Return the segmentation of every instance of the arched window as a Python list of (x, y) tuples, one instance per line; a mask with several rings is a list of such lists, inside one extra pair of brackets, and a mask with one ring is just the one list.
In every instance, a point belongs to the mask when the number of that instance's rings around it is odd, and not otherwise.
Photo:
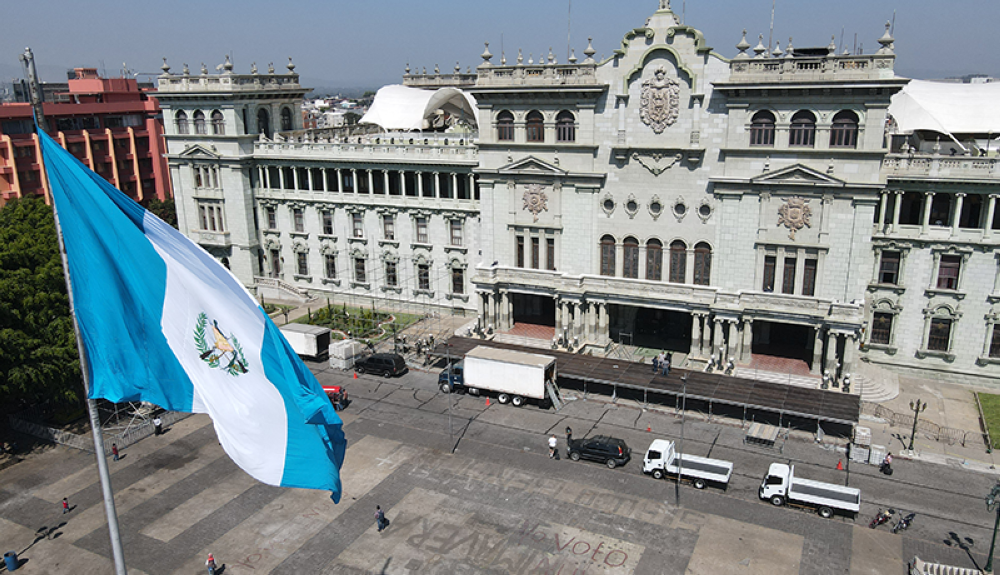
[(207, 134), (206, 125), (205, 115), (202, 111), (198, 110), (193, 115), (195, 131), (195, 134), (202, 135)]
[(214, 110), (211, 115), (212, 131), (213, 135), (225, 135), (225, 130), (224, 119), (223, 114), (218, 110)]
[(656, 239), (651, 239), (647, 242), (646, 251), (646, 280), (660, 281), (662, 278), (662, 242)]
[(799, 147), (813, 147), (815, 142), (816, 118), (811, 112), (803, 110), (796, 113), (792, 116), (789, 138), (789, 145)]
[(526, 118), (526, 138), (528, 142), (544, 142), (544, 119), (542, 114), (537, 111), (530, 111)]
[(672, 283), (685, 283), (686, 277), (686, 268), (687, 248), (685, 243), (680, 240), (675, 240), (670, 247), (670, 268), (669, 281)]
[(751, 120), (750, 137), (750, 146), (774, 146), (775, 116), (769, 111), (763, 110), (754, 114)]
[(272, 132), (269, 114), (266, 108), (259, 108), (257, 116), (257, 132), (260, 134), (264, 134), (266, 138), (271, 138)]
[(287, 107), (283, 107), (281, 110), (281, 131), (290, 131), (293, 129), (292, 116), (291, 110)]
[(497, 116), (497, 141), (514, 141), (514, 117), (512, 113), (508, 111), (501, 111)]
[(702, 242), (695, 245), (694, 262), (694, 284), (707, 286), (710, 285), (711, 271), (711, 247), (706, 243)]
[(623, 243), (623, 277), (633, 279), (637, 279), (639, 275), (639, 244), (635, 237), (626, 237)]
[(601, 260), (601, 264), (600, 274), (604, 276), (614, 276), (616, 267), (615, 256), (615, 240), (611, 235), (606, 235), (601, 238), (600, 246)]
[(856, 148), (858, 135), (859, 123), (857, 115), (853, 112), (848, 110), (844, 110), (836, 114), (833, 118), (830, 136), (830, 147), (835, 147)]
[(556, 123), (557, 142), (575, 142), (575, 119), (572, 113), (568, 111), (561, 111), (557, 116)]
[(188, 134), (188, 119), (187, 114), (183, 111), (178, 111), (175, 115), (176, 126), (178, 134)]

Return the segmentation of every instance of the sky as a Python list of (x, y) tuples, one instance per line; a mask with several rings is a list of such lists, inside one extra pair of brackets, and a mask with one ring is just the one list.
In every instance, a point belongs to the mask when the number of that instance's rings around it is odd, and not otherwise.
[[(452, 71), (458, 62), (463, 70), (479, 65), (486, 40), (497, 63), (502, 49), (512, 62), (519, 48), (536, 60), (551, 47), (561, 63), (567, 60), (567, 39), (581, 61), (590, 36), (598, 57), (610, 55), (627, 31), (641, 26), (658, 7), (658, 0), (437, 0), (422, 2), (398, 0), (345, 1), (261, 0), (39, 0), (15, 3), (9, 0), (0, 7), (6, 25), (0, 39), (0, 81), (6, 83), (22, 75), (18, 57), (27, 45), (33, 49), (40, 76), (46, 81), (65, 81), (67, 68), (96, 67), (109, 77), (119, 77), (124, 66), (144, 79), (159, 73), (164, 56), (176, 74), (186, 62), (195, 74), (204, 62), (212, 72), (231, 53), (236, 73), (248, 73), (254, 61), (263, 72), (270, 61), (282, 73), (291, 56), (304, 85), (324, 92), (338, 88), (368, 88), (400, 82), (405, 68)], [(1000, 48), (995, 41), (995, 28), (1000, 19), (1000, 3), (995, 0), (953, 0), (949, 3), (929, 0), (796, 0), (775, 0), (774, 37), (783, 48), (791, 35), (795, 47), (826, 46), (834, 35), (841, 48), (863, 48), (865, 54), (875, 52), (886, 22), (895, 16), (896, 73), (905, 77), (931, 79), (977, 73), (1000, 77)], [(706, 41), (718, 53), (730, 59), (745, 27), (752, 45), (761, 32), (767, 44), (773, 0), (672, 0), (672, 10), (705, 34)]]

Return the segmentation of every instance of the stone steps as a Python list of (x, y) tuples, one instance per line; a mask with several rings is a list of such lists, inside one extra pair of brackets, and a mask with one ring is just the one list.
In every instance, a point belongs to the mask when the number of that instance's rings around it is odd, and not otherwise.
[(531, 347), (547, 350), (551, 350), (551, 341), (544, 339), (521, 336), (503, 333), (499, 333), (494, 336), (493, 341), (501, 343)]
[(862, 401), (883, 402), (896, 398), (900, 392), (898, 374), (868, 362), (863, 361), (858, 363), (856, 374), (852, 375), (852, 392), (859, 394)]
[(734, 374), (736, 377), (769, 382), (813, 389), (819, 389), (822, 382), (820, 378), (782, 373), (772, 372), (743, 367), (737, 367)]

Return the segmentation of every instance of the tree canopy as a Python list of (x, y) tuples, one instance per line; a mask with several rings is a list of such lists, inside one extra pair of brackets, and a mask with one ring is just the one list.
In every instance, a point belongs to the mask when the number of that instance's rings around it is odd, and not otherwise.
[(83, 395), (79, 362), (61, 261), (57, 245), (52, 209), (39, 198), (25, 198), (7, 203), (0, 211), (0, 401), (7, 408), (52, 401), (67, 402), (75, 400)]

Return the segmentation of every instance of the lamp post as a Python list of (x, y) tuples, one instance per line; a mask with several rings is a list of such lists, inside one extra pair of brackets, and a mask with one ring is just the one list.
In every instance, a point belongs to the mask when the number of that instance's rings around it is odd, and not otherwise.
[(908, 450), (911, 454), (914, 449), (914, 441), (919, 414), (926, 409), (927, 403), (918, 399), (914, 402), (912, 399), (909, 404), (910, 409), (914, 411), (914, 420)]
[(452, 398), (454, 390), (453, 369), (453, 365), (451, 359), (450, 351), (451, 343), (445, 340), (446, 359), (448, 366), (448, 385), (449, 391), (447, 399), (448, 403), (449, 439), (453, 452), (454, 450), (452, 407), (453, 402)]
[(681, 418), (681, 427), (680, 440), (678, 444), (677, 452), (678, 470), (675, 487), (675, 499), (678, 505), (680, 504), (679, 497), (679, 489), (683, 464), (683, 460), (681, 456), (683, 452), (684, 429), (686, 406), (686, 385), (688, 374), (681, 376), (682, 384), (682, 395)]
[(997, 515), (995, 522), (991, 544), (987, 562), (984, 571), (987, 573), (992, 573), (993, 569), (992, 565), (998, 527), (1000, 527), (1000, 483), (996, 483), (985, 499), (988, 511), (993, 512), (995, 511)]

